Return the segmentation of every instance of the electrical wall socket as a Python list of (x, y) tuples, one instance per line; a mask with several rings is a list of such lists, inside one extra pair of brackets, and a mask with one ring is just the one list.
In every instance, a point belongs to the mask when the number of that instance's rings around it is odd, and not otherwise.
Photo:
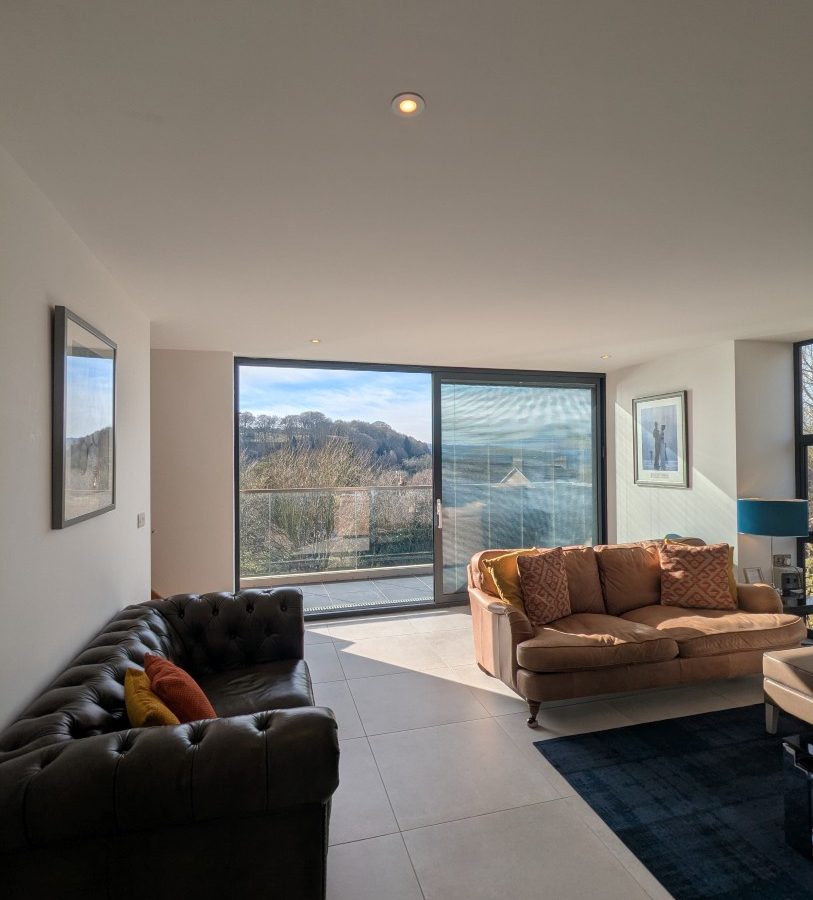
[(146, 522), (146, 515), (143, 511), (137, 514), (137, 528), (141, 528), (145, 526)]
[(791, 554), (773, 554), (773, 566), (776, 568), (783, 568), (791, 566)]

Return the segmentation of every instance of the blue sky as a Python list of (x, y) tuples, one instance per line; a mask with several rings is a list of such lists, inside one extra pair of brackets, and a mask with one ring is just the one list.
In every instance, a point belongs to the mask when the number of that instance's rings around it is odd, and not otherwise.
[(240, 410), (254, 413), (281, 416), (315, 410), (332, 419), (375, 421), (384, 421), (398, 431), (431, 443), (431, 375), (424, 373), (417, 373), (253, 366), (242, 366), (240, 370)]
[(66, 433), (69, 438), (82, 437), (112, 424), (112, 397), (113, 359), (78, 356), (69, 356), (67, 362), (67, 376), (69, 388), (67, 392)]

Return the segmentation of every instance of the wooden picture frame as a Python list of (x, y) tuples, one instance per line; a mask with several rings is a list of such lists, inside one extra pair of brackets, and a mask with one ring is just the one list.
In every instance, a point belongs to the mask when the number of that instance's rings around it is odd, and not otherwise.
[(64, 306), (56, 306), (53, 318), (52, 485), (52, 529), (62, 529), (115, 509), (115, 438), (117, 346), (113, 341)]
[(632, 400), (634, 473), (635, 484), (640, 486), (685, 489), (689, 488), (687, 394), (685, 390), (671, 392)]
[(743, 575), (746, 584), (763, 584), (768, 583), (765, 579), (761, 567), (743, 567)]

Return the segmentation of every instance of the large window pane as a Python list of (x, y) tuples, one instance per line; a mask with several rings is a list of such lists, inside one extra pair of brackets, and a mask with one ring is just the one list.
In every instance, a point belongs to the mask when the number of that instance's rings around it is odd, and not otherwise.
[(806, 435), (813, 434), (813, 344), (806, 344), (800, 347), (800, 373), (801, 381), (800, 386), (802, 406), (802, 433)]
[(433, 560), (431, 423), (431, 378), (428, 373), (343, 369), (296, 368), (246, 364), (239, 367), (238, 444), (240, 575), (244, 585), (270, 582), (279, 576), (314, 575), (341, 572), (362, 575), (369, 570), (431, 576)]
[(441, 420), (443, 524), (443, 594), (450, 594), (466, 589), (466, 566), (472, 554), (483, 549), (594, 543), (597, 538), (597, 505), (594, 448), (594, 395), (592, 388), (555, 386), (531, 383), (491, 384), (446, 381), (441, 386)]
[(813, 445), (806, 447), (806, 494), (808, 501), (808, 512), (809, 530), (813, 534)]

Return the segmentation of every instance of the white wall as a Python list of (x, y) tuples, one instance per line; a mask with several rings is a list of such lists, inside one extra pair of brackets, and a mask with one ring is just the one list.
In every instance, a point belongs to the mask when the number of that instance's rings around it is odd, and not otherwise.
[[(729, 341), (669, 356), (657, 361), (610, 373), (607, 382), (608, 448), (608, 520), (610, 540), (626, 541), (659, 536), (672, 532), (701, 537), (709, 542), (725, 541), (735, 546), (738, 566), (761, 566), (766, 578), (770, 578), (770, 543), (767, 538), (739, 535), (736, 530), (736, 498), (752, 496), (786, 499), (795, 496), (792, 345), (786, 342), (752, 341)], [(634, 485), (631, 411), (633, 398), (682, 389), (688, 390), (690, 489), (671, 490)], [(796, 553), (794, 540), (776, 540), (775, 552)]]
[[(5, 722), (44, 686), (117, 609), (149, 598), (149, 528), (136, 529), (137, 513), (149, 511), (149, 323), (18, 165), (0, 147), (0, 447), (0, 481), (2, 501), (0, 511), (0, 723)], [(117, 509), (60, 531), (50, 529), (51, 468), (51, 308), (64, 304), (118, 343), (117, 434)]]
[[(737, 435), (737, 490), (740, 497), (791, 498), (796, 496), (793, 390), (793, 351), (791, 343), (763, 341), (737, 341), (735, 345)], [(760, 566), (766, 578), (770, 579), (771, 559), (769, 537), (740, 535), (739, 542), (739, 566)], [(774, 540), (774, 552), (796, 554), (796, 540), (787, 538)]]
[[(622, 542), (662, 536), (670, 532), (700, 537), (709, 542), (725, 541), (736, 546), (736, 508), (737, 486), (735, 377), (735, 350), (733, 340), (668, 356), (653, 362), (610, 373), (607, 379), (608, 454), (608, 515), (609, 539)], [(656, 488), (634, 485), (632, 399), (682, 389), (688, 391), (688, 409), (690, 486), (688, 490)]]
[(152, 354), (152, 561), (153, 587), (163, 595), (190, 592), (196, 593), (234, 589), (233, 476), (234, 405), (233, 388), (233, 355), (227, 352), (154, 350)]

